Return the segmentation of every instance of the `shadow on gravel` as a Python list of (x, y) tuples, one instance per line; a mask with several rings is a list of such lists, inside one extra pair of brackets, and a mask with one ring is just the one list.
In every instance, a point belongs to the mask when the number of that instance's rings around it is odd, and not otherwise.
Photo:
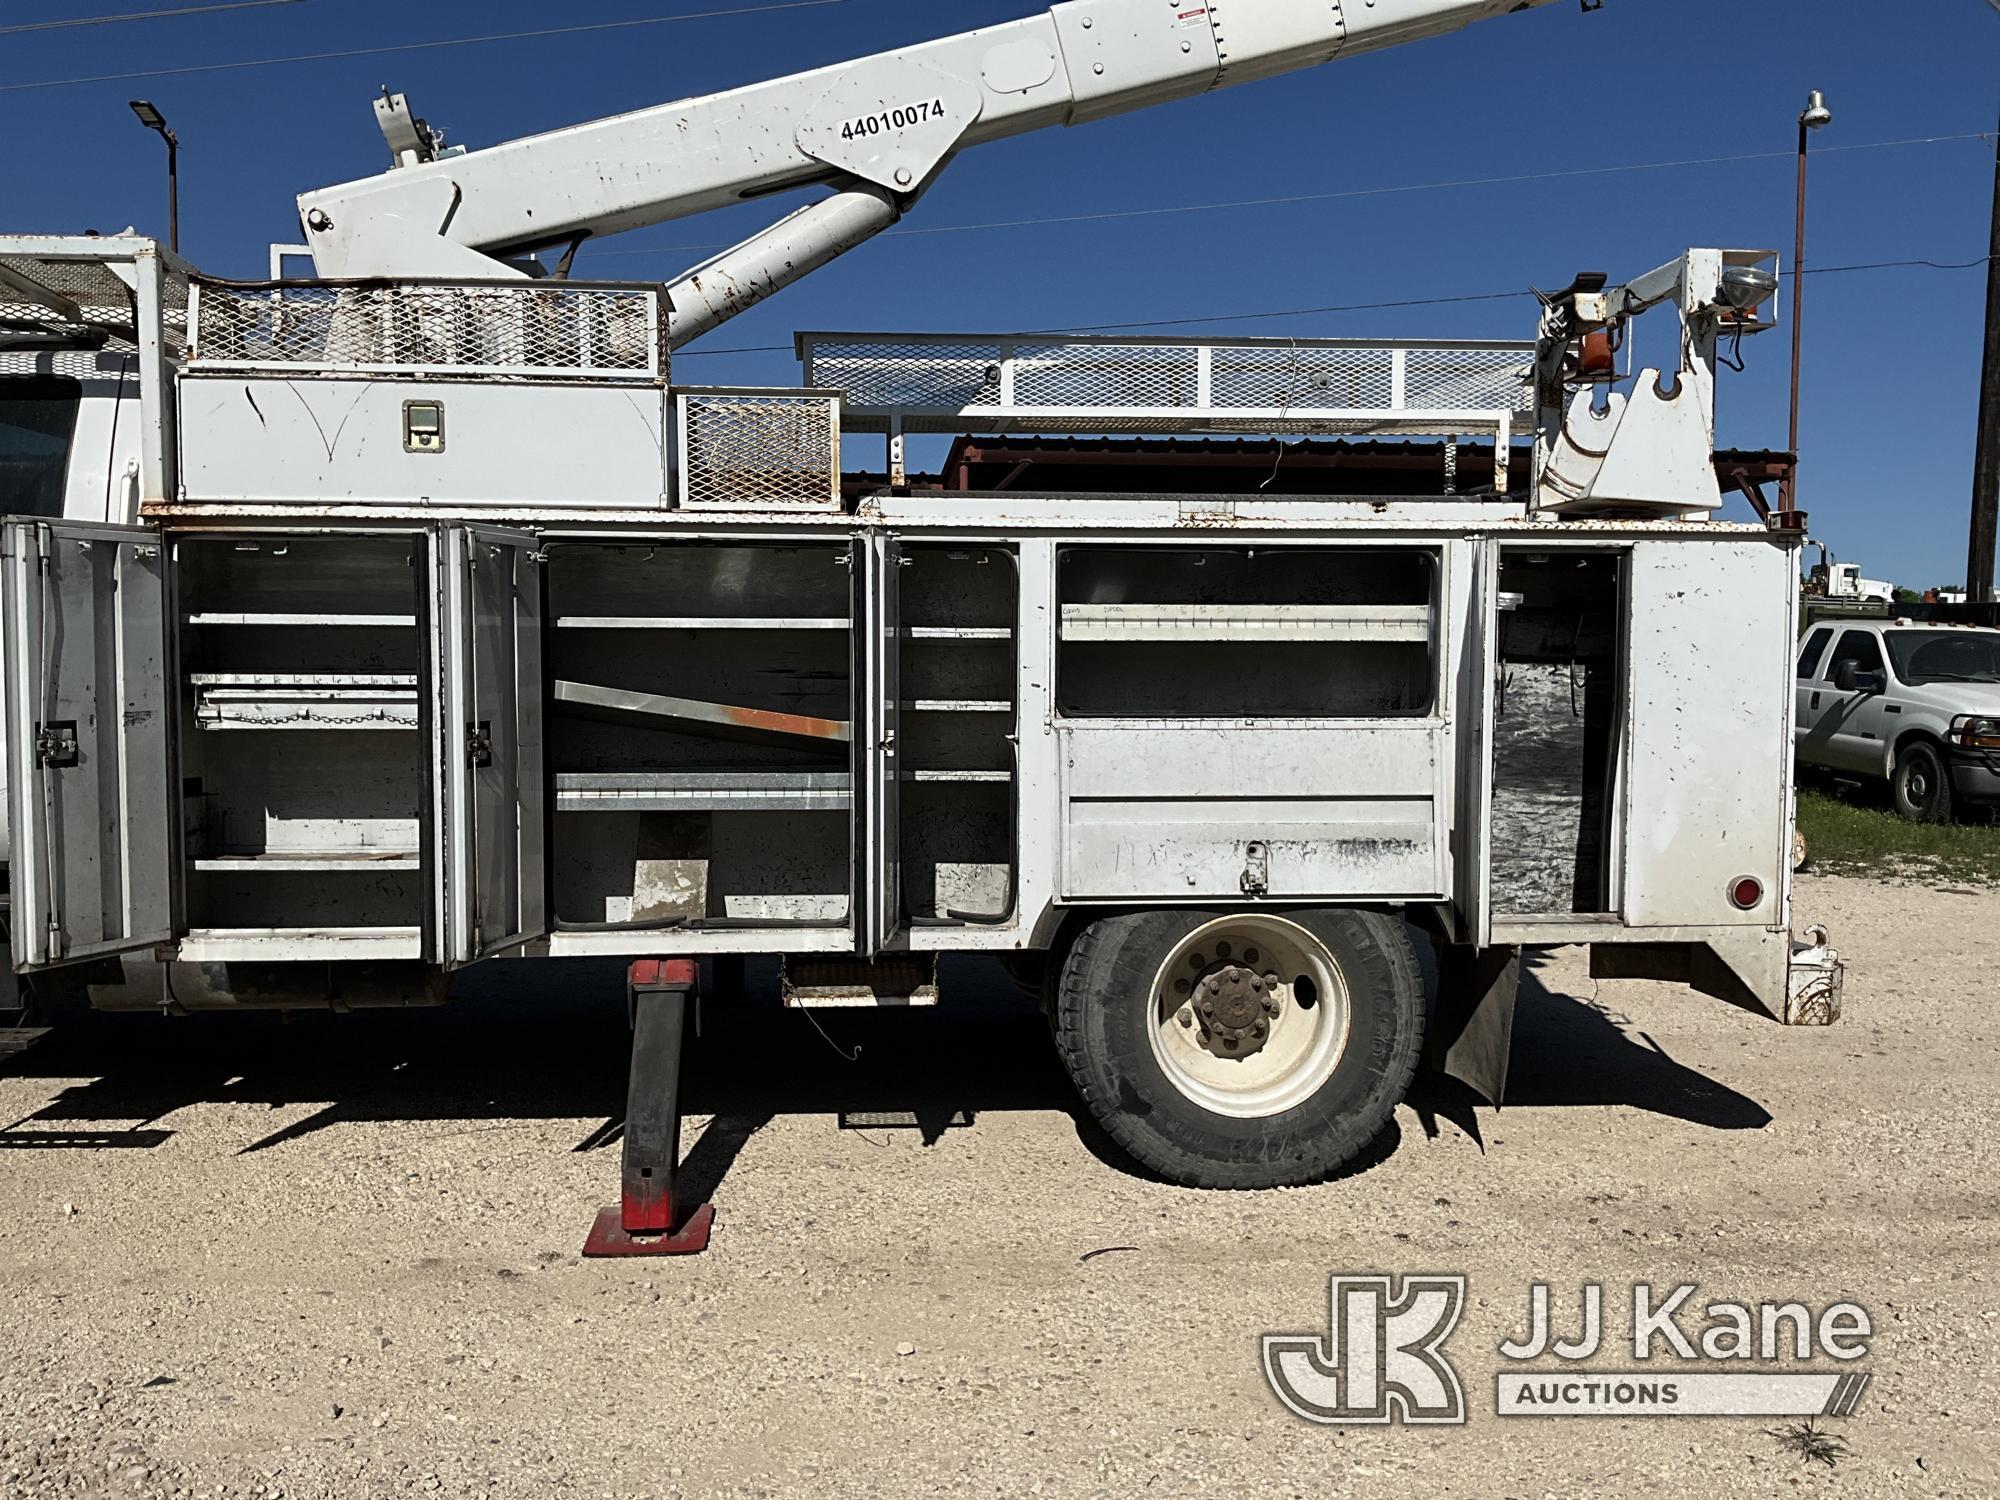
[[(462, 997), (446, 1008), (387, 1012), (215, 1015), (185, 1018), (103, 1015), (69, 1005), (52, 1034), (5, 1065), (16, 1076), (79, 1080), (23, 1121), (0, 1121), (0, 1145), (30, 1135), (41, 1149), (156, 1145), (172, 1132), (147, 1128), (180, 1109), (205, 1102), (322, 1108), (243, 1147), (245, 1154), (274, 1150), (336, 1124), (417, 1121), (509, 1122), (530, 1119), (597, 1119), (573, 1149), (609, 1150), (622, 1136), (627, 1038), (622, 963), (496, 963), (470, 976)], [(685, 1064), (685, 1112), (714, 1118), (689, 1149), (684, 1187), (692, 1202), (713, 1195), (752, 1136), (779, 1114), (832, 1116), (866, 1140), (895, 1127), (918, 1129), (928, 1145), (990, 1110), (1059, 1112), (1072, 1118), (1083, 1146), (1120, 1172), (1139, 1170), (1079, 1107), (1037, 1010), (988, 962), (947, 961), (947, 1006), (934, 1010), (789, 1012), (777, 1006), (775, 964), (751, 963), (741, 996), (708, 995)], [(1607, 1008), (1546, 989), (1529, 954), (1514, 1035), (1508, 1105), (1638, 1108), (1716, 1129), (1759, 1129), (1772, 1118), (1757, 1102), (1686, 1067)], [(1440, 1117), (1481, 1138), (1472, 1097), (1441, 1079), (1422, 1080), (1413, 1101), (1429, 1132)], [(1346, 1175), (1369, 1170), (1396, 1152), (1401, 1137), (1393, 1122)], [(63, 1128), (119, 1122), (121, 1130)]]
[[(1523, 954), (1523, 977), (1512, 1040), (1506, 1098), (1507, 1107), (1631, 1107), (1716, 1130), (1760, 1130), (1774, 1118), (1757, 1101), (1677, 1061), (1649, 1034), (1635, 1029), (1629, 1019), (1596, 1000), (1550, 991), (1536, 972), (1547, 965), (1547, 953), (1531, 949)], [(1429, 1135), (1436, 1135), (1435, 1119), (1445, 1119), (1482, 1144), (1477, 1111), (1485, 1105), (1456, 1081), (1438, 1076), (1425, 1079), (1412, 1099)], [(1689, 1004), (1716, 1004), (1690, 993)]]

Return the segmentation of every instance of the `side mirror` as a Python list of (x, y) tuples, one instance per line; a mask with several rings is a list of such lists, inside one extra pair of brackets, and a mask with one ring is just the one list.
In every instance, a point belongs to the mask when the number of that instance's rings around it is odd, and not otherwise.
[(1853, 660), (1845, 660), (1836, 665), (1834, 682), (1837, 689), (1844, 692), (1879, 693), (1886, 689), (1886, 675), (1879, 671), (1861, 670)]

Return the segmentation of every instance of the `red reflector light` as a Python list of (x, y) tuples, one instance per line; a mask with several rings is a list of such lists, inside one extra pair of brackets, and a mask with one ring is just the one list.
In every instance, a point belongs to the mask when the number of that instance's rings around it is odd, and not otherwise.
[(1733, 905), (1742, 910), (1749, 910), (1760, 904), (1764, 896), (1764, 887), (1761, 881), (1753, 877), (1743, 877), (1734, 883), (1730, 891), (1730, 899)]

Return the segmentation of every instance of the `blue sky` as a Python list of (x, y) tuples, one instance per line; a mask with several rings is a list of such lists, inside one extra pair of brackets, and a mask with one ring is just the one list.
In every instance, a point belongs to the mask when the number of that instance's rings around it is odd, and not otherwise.
[[(1809, 87), (1828, 92), (1836, 122), (1816, 140), (1808, 263), (1829, 266), (1892, 260), (1971, 261), (1985, 254), (1993, 164), (1990, 138), (1882, 147), (1877, 143), (1990, 134), (2000, 105), (2000, 16), (1980, 0), (1930, 0), (1894, 8), (1855, 0), (1609, 0), (1593, 15), (1564, 0), (1463, 33), (1102, 123), (988, 146), (959, 159), (905, 225), (913, 230), (1767, 154), (1761, 159), (1027, 227), (902, 234), (876, 241), (684, 353), (679, 375), (706, 382), (794, 382), (793, 329), (1035, 329), (1248, 313), (1559, 286), (1580, 268), (1634, 275), (1692, 244), (1791, 247), (1794, 122)], [(1031, 13), (1032, 0), (857, 0), (600, 32), (51, 87), (21, 84), (732, 8), (747, 0), (618, 0), (557, 8), (515, 0), (413, 7), (387, 0), (302, 0), (295, 5), (0, 37), (0, 211), (9, 230), (166, 229), (161, 151), (125, 108), (132, 96), (156, 100), (182, 137), (184, 253), (215, 273), (261, 276), (269, 242), (297, 240), (294, 195), (386, 166), (368, 100), (387, 81), (454, 140), (479, 145)], [(1963, 576), (1985, 281), (1978, 270), (1846, 273), (1809, 279), (1802, 496), (1817, 533), (1870, 574), (1921, 586)], [(1208, 331), (1314, 335), (1528, 337), (1534, 305), (1520, 300), (1214, 323)], [(768, 203), (640, 231), (584, 251), (577, 274), (664, 279), (775, 215)], [(1784, 446), (1787, 340), (1776, 332), (1750, 344), (1748, 374), (1724, 376), (1721, 441), (1730, 446)], [(0, 25), (189, 3), (185, 0), (55, 0), (6, 6)], [(770, 344), (785, 352), (701, 353)]]

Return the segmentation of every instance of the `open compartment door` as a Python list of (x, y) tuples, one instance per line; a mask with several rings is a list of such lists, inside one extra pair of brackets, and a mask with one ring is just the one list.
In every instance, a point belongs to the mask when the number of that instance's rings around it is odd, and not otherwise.
[(177, 821), (181, 802), (172, 769), (171, 669), (161, 537), (150, 529), (21, 519), (6, 521), (0, 539), (4, 600), (8, 800), (11, 831), (11, 924), (14, 966), (21, 971), (45, 969), (170, 942), (176, 937)]
[(1457, 729), (1457, 813), (1454, 832), (1454, 893), (1462, 941), (1483, 949), (1492, 943), (1491, 863), (1494, 718), (1499, 671), (1499, 557), (1496, 543), (1471, 540), (1460, 544), (1470, 555), (1470, 568), (1457, 570), (1460, 577), (1468, 576)]
[(441, 949), (446, 967), (458, 967), (522, 947), (547, 935), (545, 787), (542, 712), (542, 558), (536, 538), (526, 534), (472, 527), (444, 527), (433, 534), (434, 676), (432, 701), (439, 706), (433, 745), (437, 755), (434, 844), (441, 881)]
[(861, 538), (856, 543), (857, 555), (867, 558), (867, 566), (857, 570), (861, 586), (862, 694), (864, 732), (858, 748), (856, 774), (864, 789), (861, 806), (858, 948), (870, 958), (885, 950), (903, 926), (903, 885), (901, 863), (900, 796), (903, 760), (899, 741), (901, 700), (899, 639), (901, 619), (899, 576), (902, 563), (900, 543), (884, 538)]

